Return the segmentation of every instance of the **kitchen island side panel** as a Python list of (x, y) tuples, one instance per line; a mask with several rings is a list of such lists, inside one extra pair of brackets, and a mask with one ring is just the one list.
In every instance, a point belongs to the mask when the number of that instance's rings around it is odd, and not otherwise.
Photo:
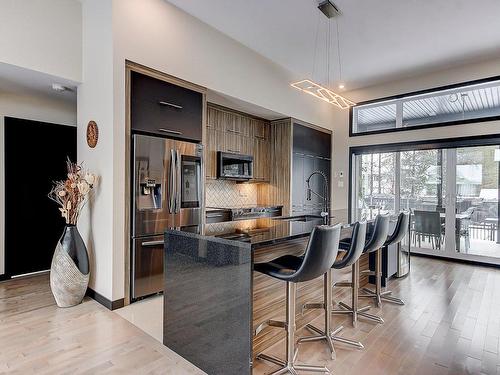
[(168, 347), (209, 374), (251, 374), (252, 342), (252, 267), (250, 244), (168, 230), (165, 234), (164, 288), (164, 324), (163, 343)]

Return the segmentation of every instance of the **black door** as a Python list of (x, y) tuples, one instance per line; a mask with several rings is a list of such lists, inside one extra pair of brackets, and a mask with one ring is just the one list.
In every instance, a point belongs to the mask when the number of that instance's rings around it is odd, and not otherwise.
[(5, 148), (5, 269), (7, 277), (49, 269), (54, 250), (65, 224), (60, 215), (57, 205), (47, 197), (53, 181), (64, 179), (66, 175), (66, 161), (68, 156), (72, 161), (76, 161), (76, 127), (59, 125), (5, 117)]

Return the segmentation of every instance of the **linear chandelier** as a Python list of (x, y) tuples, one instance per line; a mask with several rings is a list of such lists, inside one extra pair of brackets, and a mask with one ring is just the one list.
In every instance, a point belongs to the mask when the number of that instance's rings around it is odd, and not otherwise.
[(316, 83), (308, 79), (303, 80), (292, 83), (291, 82), (291, 86), (308, 94), (312, 95), (317, 98), (325, 101), (329, 103), (337, 106), (342, 109), (346, 109), (357, 104)]
[[(323, 0), (318, 6), (318, 8), (325, 16), (328, 20), (328, 30), (326, 36), (326, 82), (325, 86), (318, 83), (314, 82), (314, 72), (316, 64), (316, 56), (318, 40), (318, 33), (319, 23), (317, 24), (315, 46), (313, 60), (312, 79), (305, 79), (291, 83), (291, 86), (324, 101), (337, 106), (341, 109), (347, 109), (357, 104), (325, 87), (330, 84), (330, 56), (331, 36), (330, 27), (332, 18), (340, 16), (340, 11), (336, 5), (330, 0)], [(339, 74), (339, 88), (344, 88), (342, 81), (342, 69), (340, 49), (340, 42), (339, 23), (337, 17), (336, 21), (337, 35), (337, 50)]]

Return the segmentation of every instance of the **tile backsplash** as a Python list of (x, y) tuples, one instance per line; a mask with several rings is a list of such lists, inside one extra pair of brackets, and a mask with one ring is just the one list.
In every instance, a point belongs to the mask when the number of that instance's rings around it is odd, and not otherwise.
[(218, 180), (206, 180), (206, 207), (229, 207), (252, 206), (257, 205), (257, 184), (245, 183), (237, 183), (233, 181), (223, 180), (216, 179)]

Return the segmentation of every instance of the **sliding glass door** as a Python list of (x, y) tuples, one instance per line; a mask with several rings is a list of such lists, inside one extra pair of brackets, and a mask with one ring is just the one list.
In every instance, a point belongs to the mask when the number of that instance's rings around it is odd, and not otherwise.
[(352, 195), (352, 219), (370, 219), (380, 212), (396, 213), (402, 210), (409, 210), (412, 214), (410, 239), (412, 251), (428, 254), (500, 264), (499, 210), (500, 148), (496, 146), (477, 146), (457, 148), (415, 149), (377, 153), (371, 153), (367, 150), (362, 153), (353, 154)]
[(456, 239), (455, 248), (457, 252), (466, 254), (500, 258), (499, 225), (499, 210), (499, 181), (500, 151), (498, 147), (492, 146), (484, 146), (480, 147), (456, 148), (456, 197), (455, 201), (456, 213)]

